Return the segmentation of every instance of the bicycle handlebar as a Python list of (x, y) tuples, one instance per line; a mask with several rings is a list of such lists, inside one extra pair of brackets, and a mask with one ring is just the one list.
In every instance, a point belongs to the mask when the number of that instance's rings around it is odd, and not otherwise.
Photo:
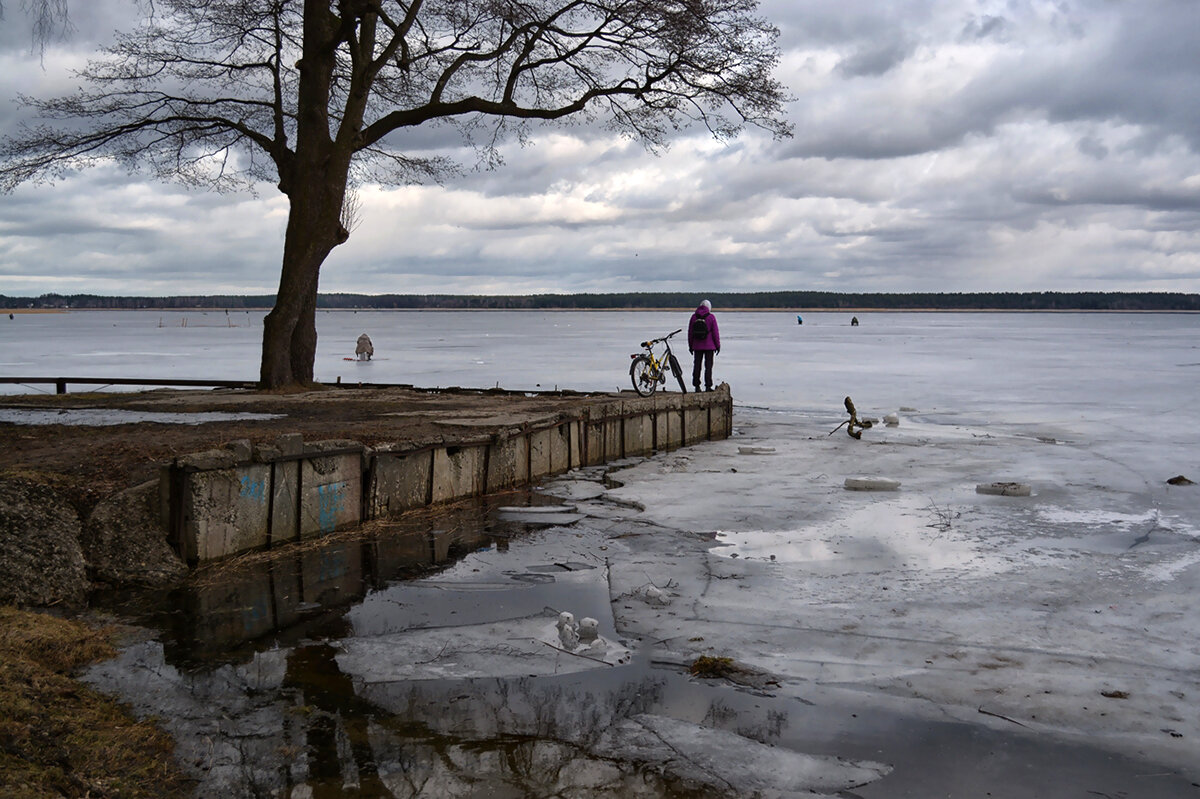
[(648, 348), (654, 344), (659, 342), (663, 342), (677, 334), (682, 332), (682, 327), (660, 338), (642, 342), (641, 347)]

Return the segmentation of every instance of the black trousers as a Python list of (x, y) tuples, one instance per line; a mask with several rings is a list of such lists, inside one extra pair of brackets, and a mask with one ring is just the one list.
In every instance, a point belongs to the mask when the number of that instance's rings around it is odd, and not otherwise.
[(705, 388), (709, 389), (713, 389), (713, 376), (712, 376), (714, 357), (714, 350), (695, 350), (693, 354), (694, 361), (693, 366), (692, 382), (695, 389), (698, 391), (700, 387), (701, 368), (703, 363), (704, 370)]

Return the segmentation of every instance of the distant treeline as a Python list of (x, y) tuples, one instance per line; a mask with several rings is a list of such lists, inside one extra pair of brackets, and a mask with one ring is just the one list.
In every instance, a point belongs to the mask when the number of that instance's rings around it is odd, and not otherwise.
[[(710, 299), (717, 310), (799, 309), (808, 310), (981, 310), (1004, 311), (1179, 311), (1200, 312), (1200, 294), (1145, 292), (843, 293), (804, 291), (740, 293), (656, 292), (592, 294), (555, 294), (496, 296), (431, 294), (425, 295), (402, 295), (320, 294), (317, 303), (319, 309), (397, 309), (630, 310), (660, 308), (691, 309), (703, 298)], [(34, 298), (0, 296), (0, 308), (8, 310), (23, 309), (271, 309), (275, 295), (240, 296), (223, 295), (154, 297), (116, 297), (85, 294), (69, 295), (47, 294)]]

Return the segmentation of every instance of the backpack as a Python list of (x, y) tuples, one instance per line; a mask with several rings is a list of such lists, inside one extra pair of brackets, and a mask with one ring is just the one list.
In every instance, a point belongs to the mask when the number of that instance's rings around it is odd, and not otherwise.
[(691, 323), (689, 334), (691, 339), (694, 341), (705, 339), (709, 336), (709, 327), (704, 317), (697, 317)]

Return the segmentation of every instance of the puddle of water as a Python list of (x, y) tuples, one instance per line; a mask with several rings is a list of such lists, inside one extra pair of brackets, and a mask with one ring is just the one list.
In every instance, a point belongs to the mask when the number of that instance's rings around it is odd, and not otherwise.
[[(262, 648), (291, 645), (309, 639), (380, 635), (418, 628), (479, 624), (571, 605), (577, 591), (569, 582), (595, 565), (563, 558), (549, 565), (543, 560), (530, 564), (524, 557), (534, 527), (498, 518), (493, 508), (499, 499), (467, 504), (437, 517), (427, 514), (402, 522), (372, 526), (368, 532), (243, 556), (196, 572), (185, 587), (169, 592), (126, 592), (93, 596), (93, 604), (160, 631), (170, 664), (187, 668), (243, 660)], [(606, 590), (602, 599), (591, 596), (576, 615), (608, 612)], [(538, 496), (519, 491), (515, 498), (532, 504), (542, 500)]]
[(261, 420), (281, 418), (278, 414), (244, 412), (236, 413), (214, 412), (181, 413), (110, 409), (76, 409), (42, 410), (11, 408), (0, 408), (0, 422), (25, 425), (108, 426), (148, 422), (165, 424), (196, 425), (215, 422)]
[[(177, 741), (177, 754), (203, 796), (378, 797), (458, 796), (703, 797), (753, 793), (727, 781), (748, 757), (707, 744), (664, 759), (631, 745), (626, 735), (646, 716), (699, 730), (733, 732), (769, 764), (760, 776), (789, 778), (816, 763), (830, 795), (871, 797), (948, 795), (1050, 796), (1095, 789), (1110, 795), (1145, 795), (1149, 773), (1155, 797), (1198, 796), (1196, 789), (1176, 774), (1094, 749), (963, 724), (932, 722), (879, 711), (869, 697), (839, 696), (814, 685), (812, 702), (690, 679), (680, 668), (655, 668), (644, 655), (623, 666), (584, 660), (541, 643), (515, 653), (519, 624), (552, 625), (558, 610), (596, 617), (616, 643), (604, 565), (586, 531), (536, 528), (500, 519), (491, 502), (466, 504), (441, 516), (335, 541), (246, 558), (200, 575), (189, 588), (169, 595), (108, 597), (110, 606), (156, 627), (160, 639), (136, 644), (89, 672), (87, 680), (162, 721)], [(893, 774), (858, 788), (835, 757), (896, 764)], [(456, 674), (456, 639), (478, 659)], [(812, 546), (801, 554), (818, 560), (829, 553)], [(764, 793), (783, 793), (777, 780)]]

